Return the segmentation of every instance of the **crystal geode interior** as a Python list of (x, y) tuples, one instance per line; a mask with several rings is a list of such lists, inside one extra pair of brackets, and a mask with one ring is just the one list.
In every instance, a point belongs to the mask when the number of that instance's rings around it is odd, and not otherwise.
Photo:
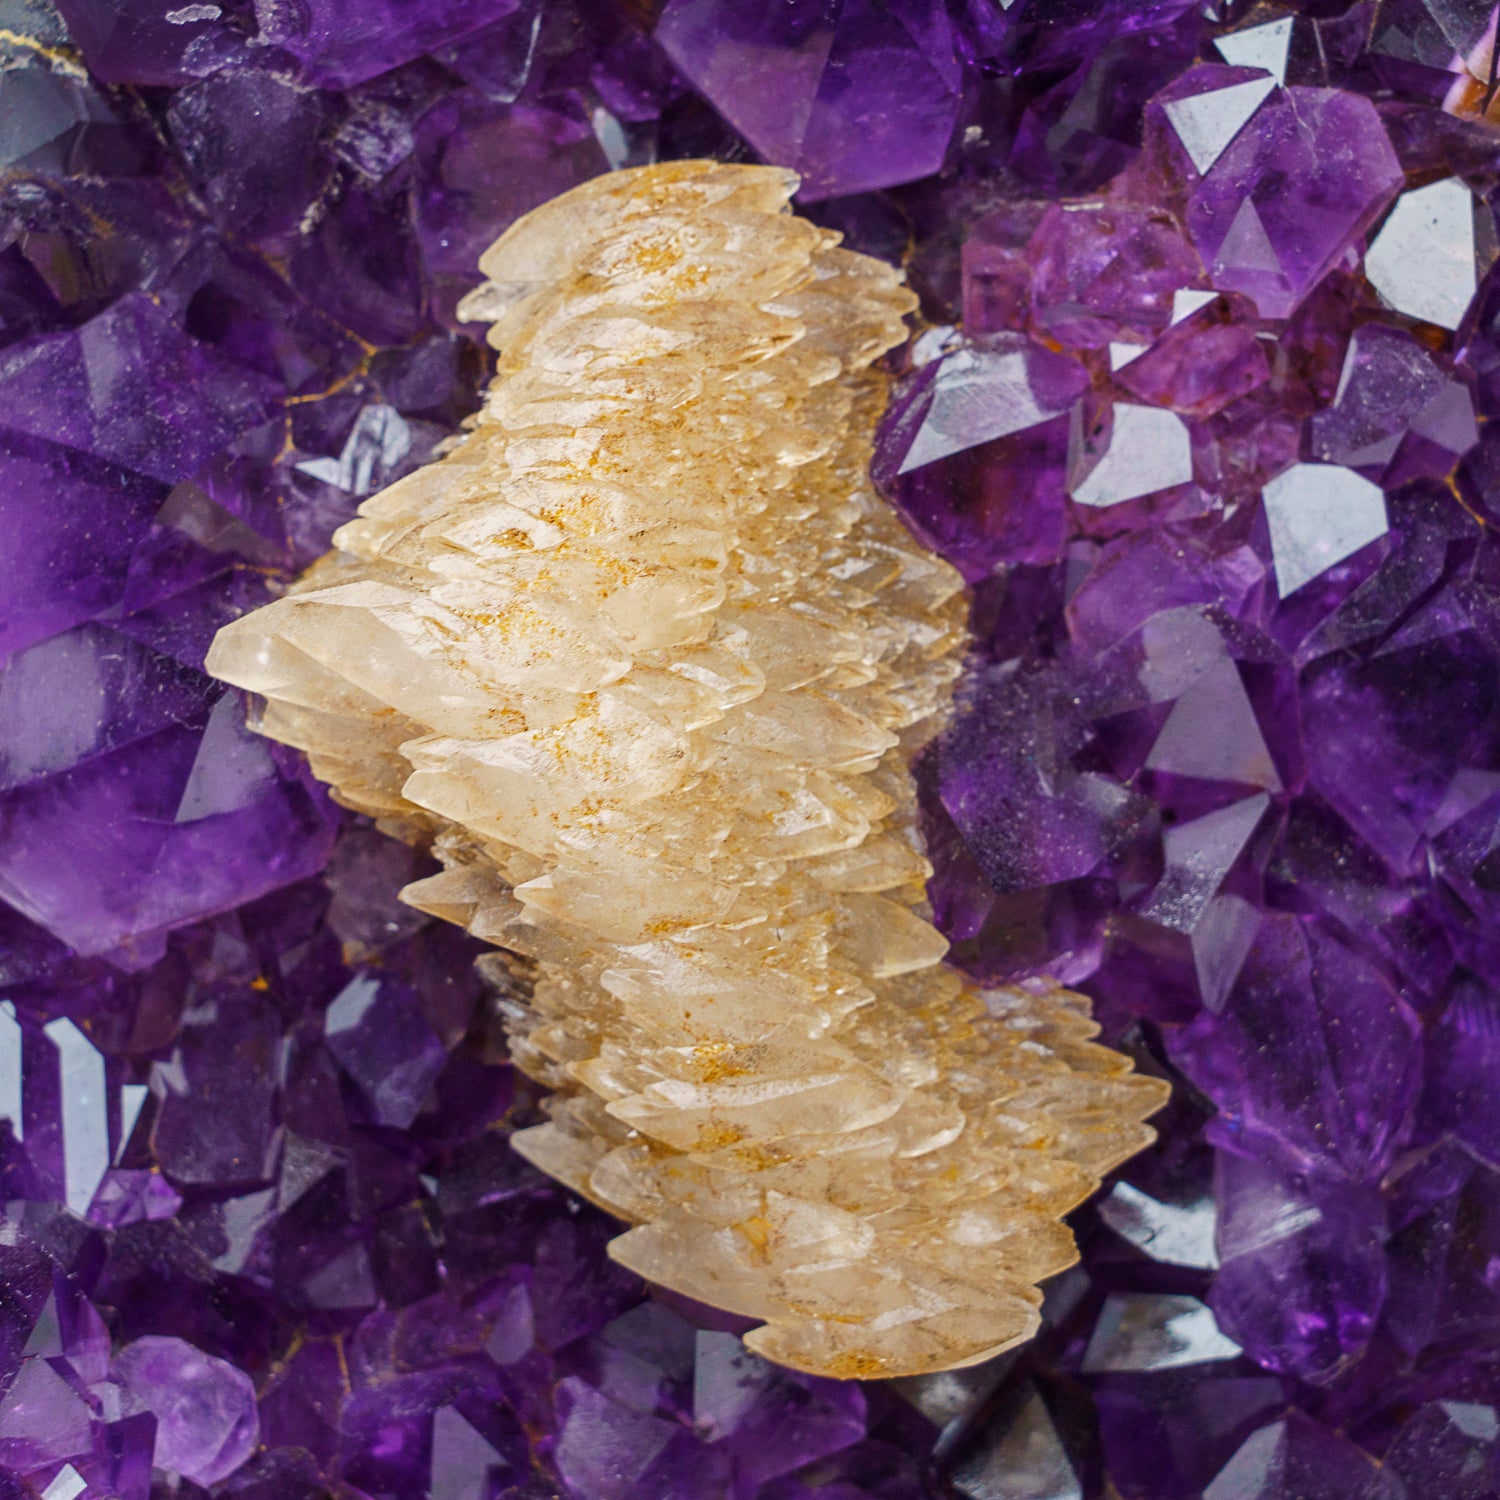
[(440, 459), (374, 496), (288, 595), (220, 632), (210, 670), (263, 696), (262, 731), (303, 750), (342, 800), (437, 854), (445, 870), (406, 889), (405, 898), (499, 946), (515, 1062), (551, 1089), (550, 1121), (513, 1138), (528, 1159), (634, 1226), (610, 1246), (613, 1257), (658, 1284), (762, 1323), (746, 1341), (766, 1357), (812, 1372), (852, 1377), (929, 1371), (983, 1359), (1035, 1330), (1040, 1281), (1076, 1258), (1063, 1216), (1145, 1141), (1166, 1087), (1097, 1043), (1083, 997), (1047, 984), (977, 994), (941, 962), (947, 944), (929, 922), (909, 760), (944, 714), (964, 637), (961, 578), (908, 535), (868, 482), (871, 436), (887, 392), (873, 361), (903, 339), (912, 299), (886, 264), (839, 249), (837, 236), (785, 212), (795, 176), (778, 169), (685, 161), (598, 178), (526, 216), (489, 249), (466, 313), (492, 322), (500, 369), (472, 430)]

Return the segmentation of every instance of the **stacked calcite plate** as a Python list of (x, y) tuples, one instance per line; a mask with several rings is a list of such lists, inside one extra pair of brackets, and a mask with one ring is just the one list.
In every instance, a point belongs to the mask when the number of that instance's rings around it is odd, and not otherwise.
[(553, 1090), (549, 1121), (513, 1138), (528, 1159), (634, 1226), (610, 1247), (618, 1261), (685, 1295), (764, 1322), (746, 1341), (769, 1359), (847, 1377), (924, 1371), (981, 1360), (1036, 1328), (1037, 1282), (1075, 1259), (1063, 1215), (1141, 1144), (1165, 1088), (1098, 1044), (1082, 997), (1045, 986), (978, 995), (941, 962), (946, 943), (929, 923), (908, 760), (946, 709), (965, 613), (957, 574), (916, 545), (868, 483), (871, 433), (887, 392), (872, 362), (903, 339), (912, 299), (889, 266), (838, 248), (837, 237), (785, 212), (796, 179), (778, 169), (687, 161), (611, 175), (561, 197), (516, 224), (488, 251), (467, 315), (492, 321), (499, 371), (473, 429), (443, 457), (372, 498), (289, 595), (221, 632), (210, 668), (263, 696), (262, 731), (302, 749), (344, 802), (434, 850), (445, 869), (405, 895), (504, 949), (510, 1030), (516, 1064)]

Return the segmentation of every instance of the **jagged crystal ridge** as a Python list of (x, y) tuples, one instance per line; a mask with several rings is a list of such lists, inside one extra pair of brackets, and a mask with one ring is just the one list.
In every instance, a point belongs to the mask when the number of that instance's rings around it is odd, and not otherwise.
[(404, 899), (497, 945), (514, 1062), (550, 1089), (549, 1121), (512, 1138), (527, 1159), (633, 1226), (610, 1246), (614, 1259), (674, 1291), (760, 1322), (745, 1338), (763, 1356), (812, 1373), (861, 1378), (925, 1372), (984, 1360), (1036, 1330), (1040, 1282), (1077, 1258), (1063, 1216), (1146, 1141), (1166, 1087), (1097, 1042), (1084, 997), (1041, 983), (979, 994), (942, 963), (947, 944), (930, 922), (909, 760), (944, 716), (964, 639), (962, 579), (911, 538), (868, 481), (872, 433), (887, 393), (876, 359), (903, 340), (913, 301), (896, 272), (787, 210), (797, 179), (779, 168), (678, 162), (599, 177), (522, 218), (487, 251), (464, 314), (490, 323), (499, 366), (480, 415), (444, 456), (375, 495), (288, 595), (223, 629), (209, 657), (210, 671), (261, 696), (260, 731), (302, 749), (342, 802), (436, 853), (444, 870), (407, 888)]

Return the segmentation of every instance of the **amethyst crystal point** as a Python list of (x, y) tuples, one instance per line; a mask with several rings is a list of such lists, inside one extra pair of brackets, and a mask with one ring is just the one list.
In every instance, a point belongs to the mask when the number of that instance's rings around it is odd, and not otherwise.
[(849, 195), (925, 177), (941, 166), (960, 108), (960, 70), (947, 11), (932, 0), (840, 0), (819, 8), (788, 7), (773, 0), (731, 5), (724, 0), (668, 0), (657, 25), (656, 40), (685, 76), (768, 162), (791, 167), (801, 175), (803, 200)]
[(205, 1354), (179, 1338), (148, 1336), (121, 1349), (112, 1366), (112, 1375), (127, 1399), (154, 1414), (157, 1425), (153, 1466), (206, 1486), (218, 1483), (241, 1466), (256, 1446), (260, 1434), (253, 1387), (248, 1377), (232, 1364)]
[(1475, 206), (1470, 190), (1457, 178), (1448, 178), (1402, 195), (1370, 245), (1365, 264), (1367, 277), (1383, 301), (1396, 311), (1449, 330), (1458, 329), (1475, 294), (1477, 284)]
[(361, 1092), (376, 1123), (404, 1128), (412, 1124), (446, 1059), (444, 1048), (421, 1014), (414, 991), (396, 982), (362, 975), (351, 980), (336, 996), (325, 1015), (324, 1025), (328, 1048)]
[(1374, 106), (1364, 99), (1332, 90), (1289, 88), (1262, 104), (1253, 129), (1243, 130), (1216, 159), (1192, 193), (1187, 214), (1188, 229), (1216, 286), (1248, 295), (1266, 318), (1287, 318), (1312, 287), (1389, 204), (1402, 184), (1400, 167)]
[(63, 445), (169, 483), (190, 477), (216, 452), (235, 437), (264, 421), (275, 407), (276, 391), (270, 380), (221, 359), (185, 333), (166, 309), (143, 293), (132, 292), (74, 331), (43, 335), (11, 347), (0, 356), (0, 423), (6, 430)]
[(1192, 483), (1193, 467), (1190, 433), (1185, 423), (1171, 411), (1120, 402), (1108, 409), (1099, 424), (1086, 423), (1080, 407), (1071, 443), (1069, 492), (1076, 504), (1105, 508)]
[[(1349, 469), (1336, 464), (1297, 464), (1276, 476), (1263, 490), (1263, 502), (1269, 530), (1278, 592), (1285, 599), (1367, 545), (1380, 539), (1389, 530), (1385, 498), (1379, 487)], [(1318, 415), (1334, 419), (1322, 427), (1322, 442), (1336, 447), (1337, 410), (1330, 409)], [(1315, 444), (1320, 440), (1317, 422), (1309, 424)]]
[(1346, 1500), (1363, 1494), (1376, 1473), (1372, 1459), (1349, 1441), (1296, 1412), (1253, 1433), (1203, 1492), (1205, 1500)]

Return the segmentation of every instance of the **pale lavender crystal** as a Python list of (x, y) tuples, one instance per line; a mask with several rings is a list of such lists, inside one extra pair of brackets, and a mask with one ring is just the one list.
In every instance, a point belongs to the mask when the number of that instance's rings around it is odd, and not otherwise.
[(91, 1412), (82, 1394), (44, 1357), (32, 1356), (23, 1360), (4, 1397), (0, 1399), (0, 1463), (22, 1470), (86, 1453), (91, 1443)]
[(156, 1416), (157, 1428), (153, 1461), (154, 1466), (206, 1486), (221, 1481), (245, 1463), (260, 1438), (254, 1388), (248, 1377), (232, 1364), (206, 1354), (179, 1337), (147, 1336), (125, 1346), (114, 1359), (112, 1377), (136, 1403)]

